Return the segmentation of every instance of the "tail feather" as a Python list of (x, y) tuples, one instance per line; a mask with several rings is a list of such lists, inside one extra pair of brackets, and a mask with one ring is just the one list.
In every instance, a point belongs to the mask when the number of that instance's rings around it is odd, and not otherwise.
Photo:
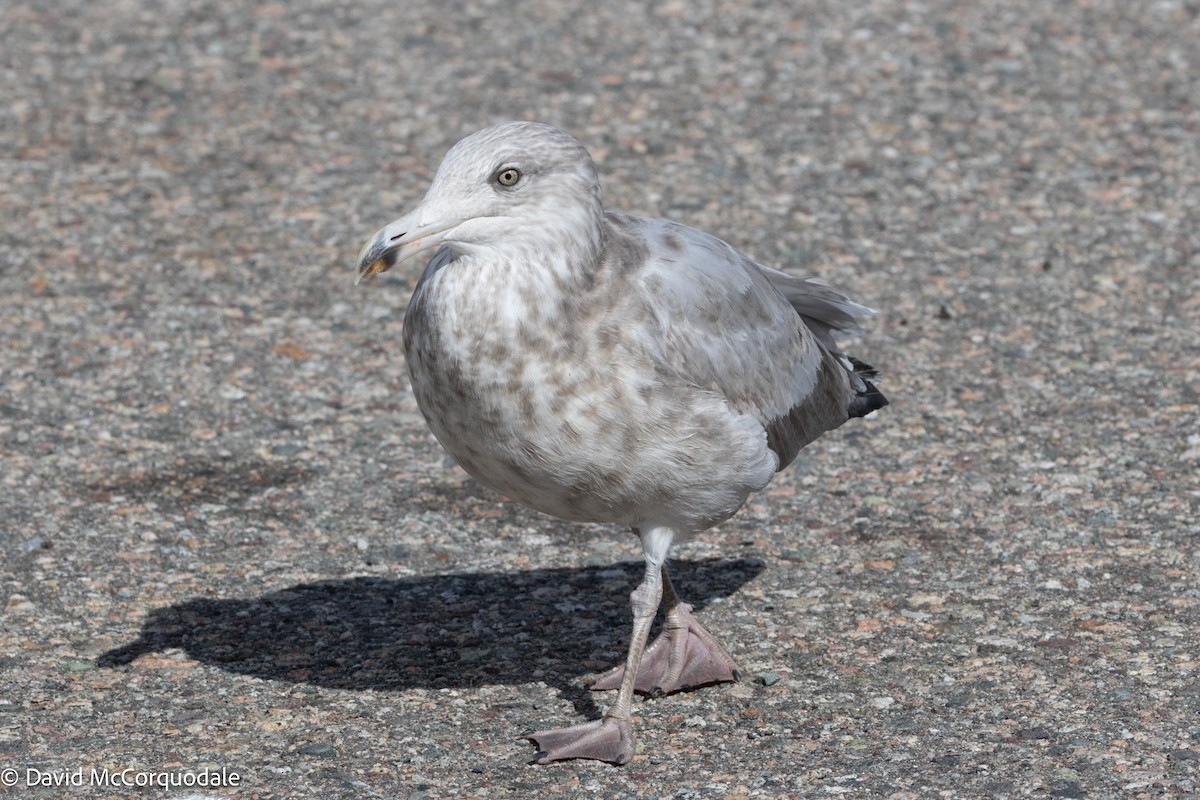
[(801, 278), (771, 269), (764, 269), (772, 283), (792, 306), (823, 346), (840, 360), (851, 376), (851, 386), (855, 393), (848, 405), (848, 417), (862, 417), (889, 404), (888, 400), (871, 381), (879, 379), (879, 371), (870, 365), (854, 357), (841, 353), (834, 338), (836, 334), (851, 336), (862, 333), (862, 320), (878, 314), (875, 310), (852, 301), (847, 295), (815, 277)]
[(862, 321), (877, 314), (875, 310), (852, 301), (849, 297), (822, 280), (814, 277), (801, 278), (774, 270), (767, 270), (768, 279), (792, 306), (827, 349), (837, 353), (834, 334), (852, 336), (862, 334)]

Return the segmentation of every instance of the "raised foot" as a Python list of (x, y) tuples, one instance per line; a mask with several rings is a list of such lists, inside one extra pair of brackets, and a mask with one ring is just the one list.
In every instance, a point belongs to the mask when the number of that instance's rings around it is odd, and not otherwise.
[[(650, 695), (661, 695), (715, 683), (740, 680), (741, 675), (734, 661), (716, 639), (699, 624), (691, 613), (691, 607), (680, 603), (677, 623), (669, 618), (664, 630), (644, 653), (636, 679), (635, 688), (637, 692)], [(590, 685), (590, 690), (605, 690), (618, 688), (624, 676), (624, 666), (620, 665)]]
[(524, 736), (539, 746), (540, 752), (533, 758), (533, 763), (544, 764), (552, 761), (577, 758), (592, 759), (622, 765), (628, 763), (633, 757), (635, 744), (630, 721), (606, 718), (566, 728), (553, 729), (535, 732)]

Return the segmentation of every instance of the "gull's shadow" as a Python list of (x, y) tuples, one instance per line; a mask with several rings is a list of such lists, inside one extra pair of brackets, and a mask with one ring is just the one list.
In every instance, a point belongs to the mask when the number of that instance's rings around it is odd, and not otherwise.
[[(461, 573), (391, 579), (364, 577), (302, 584), (255, 598), (226, 600), (198, 598), (151, 612), (137, 641), (103, 654), (98, 662), (105, 667), (127, 665), (146, 653), (180, 648), (194, 659), (229, 671), (266, 679), (345, 689), (401, 690), (414, 687), (439, 688), (546, 681), (574, 703), (579, 713), (594, 715), (595, 706), (577, 679), (601, 665), (622, 661), (631, 621), (627, 595), (643, 575), (641, 562), (625, 562), (605, 567), (535, 570), (513, 573)], [(713, 559), (701, 561), (673, 561), (672, 578), (682, 597), (699, 609), (715, 598), (728, 596), (762, 572), (763, 562), (753, 559)]]

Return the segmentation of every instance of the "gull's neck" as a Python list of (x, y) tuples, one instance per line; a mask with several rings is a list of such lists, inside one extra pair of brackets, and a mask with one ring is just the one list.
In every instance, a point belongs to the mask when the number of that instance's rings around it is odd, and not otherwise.
[(497, 246), (474, 246), (423, 279), (413, 299), (421, 304), (430, 303), (437, 316), (452, 329), (471, 329), (487, 337), (487, 331), (503, 336), (506, 329), (535, 327), (560, 320), (567, 325), (596, 284), (598, 267), (603, 263), (606, 245), (604, 215), (597, 202), (594, 213), (585, 206), (572, 206), (546, 218), (537, 228), (523, 227)]
[(601, 262), (606, 243), (603, 212), (597, 203), (595, 208), (584, 206), (567, 207), (545, 217), (536, 227), (530, 226), (523, 227), (497, 246), (480, 248), (466, 255), (464, 267), (468, 266), (476, 279), (496, 291), (552, 298), (577, 295), (587, 291), (594, 281), (597, 265)]

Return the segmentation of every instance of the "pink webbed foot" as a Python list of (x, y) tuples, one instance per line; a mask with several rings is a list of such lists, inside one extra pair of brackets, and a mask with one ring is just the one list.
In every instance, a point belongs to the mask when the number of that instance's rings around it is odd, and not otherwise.
[(539, 746), (540, 752), (533, 758), (533, 763), (544, 764), (552, 761), (578, 758), (599, 760), (619, 765), (627, 764), (634, 756), (635, 744), (630, 719), (620, 720), (607, 716), (601, 719), (570, 727), (535, 732), (524, 736)]
[[(697, 622), (691, 613), (691, 606), (680, 602), (676, 620), (669, 613), (664, 630), (645, 651), (636, 677), (635, 688), (637, 692), (650, 695), (662, 695), (710, 684), (740, 680), (741, 675), (734, 661), (714, 637)], [(618, 689), (624, 676), (624, 665), (616, 667), (588, 687), (593, 690)]]

